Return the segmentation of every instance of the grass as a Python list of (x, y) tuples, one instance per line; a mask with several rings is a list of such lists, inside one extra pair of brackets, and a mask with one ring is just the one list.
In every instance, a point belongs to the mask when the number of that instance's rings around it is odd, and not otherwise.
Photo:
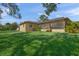
[(27, 32), (29, 33), (22, 32), (18, 32), (14, 31), (16, 32), (6, 31), (8, 32), (4, 31), (6, 32), (0, 32), (0, 56), (68, 56), (77, 55), (75, 56), (79, 55), (79, 34), (74, 34), (64, 33), (60, 33), (46, 32)]

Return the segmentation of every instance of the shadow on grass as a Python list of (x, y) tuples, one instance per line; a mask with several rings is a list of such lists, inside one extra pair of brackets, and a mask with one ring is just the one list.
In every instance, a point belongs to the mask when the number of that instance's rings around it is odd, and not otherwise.
[(6, 41), (0, 41), (0, 51), (2, 51), (6, 49), (11, 47), (12, 45), (10, 42)]
[(15, 56), (25, 56), (26, 54), (24, 50), (23, 46), (19, 45), (18, 47), (17, 45), (15, 49), (14, 47), (14, 50), (12, 54), (10, 55)]
[(1, 45), (0, 46), (0, 48), (4, 48), (5, 49), (11, 47), (13, 44), (14, 47), (12, 51), (12, 54), (10, 55), (15, 56), (30, 56), (28, 55), (35, 56), (61, 56), (65, 55), (63, 56), (75, 55), (79, 55), (79, 48), (78, 50), (79, 46), (79, 36), (76, 36), (68, 35), (68, 33), (56, 33), (52, 35), (42, 35), (44, 34), (37, 35), (33, 35), (32, 33), (32, 35), (28, 33), (15, 33), (17, 34), (13, 34), (9, 36), (6, 40), (0, 41), (0, 44), (3, 44)]

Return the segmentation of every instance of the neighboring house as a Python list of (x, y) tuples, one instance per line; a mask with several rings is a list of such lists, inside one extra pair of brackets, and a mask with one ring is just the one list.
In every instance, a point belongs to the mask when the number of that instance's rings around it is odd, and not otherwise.
[(58, 18), (52, 19), (51, 20), (44, 22), (40, 22), (40, 23), (28, 21), (24, 22), (20, 24), (19, 30), (25, 32), (38, 31), (36, 30), (40, 28), (41, 31), (54, 32), (65, 32), (65, 28), (67, 24), (68, 21), (70, 21), (70, 19), (66, 17), (62, 17)]

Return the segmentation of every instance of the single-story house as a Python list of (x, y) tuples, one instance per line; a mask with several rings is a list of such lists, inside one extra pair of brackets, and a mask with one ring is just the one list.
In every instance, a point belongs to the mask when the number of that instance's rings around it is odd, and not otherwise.
[(21, 23), (19, 27), (19, 31), (25, 32), (29, 32), (36, 31), (40, 29), (41, 31), (54, 32), (65, 32), (65, 28), (67, 24), (68, 21), (69, 23), (70, 19), (66, 17), (60, 17), (58, 18), (53, 19), (43, 22), (38, 22), (26, 21)]

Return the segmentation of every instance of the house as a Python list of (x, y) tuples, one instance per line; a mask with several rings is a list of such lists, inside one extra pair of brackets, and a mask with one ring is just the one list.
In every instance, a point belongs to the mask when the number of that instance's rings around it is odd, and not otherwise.
[(70, 19), (66, 17), (60, 17), (58, 18), (53, 19), (43, 22), (34, 22), (30, 21), (22, 22), (20, 25), (19, 30), (24, 32), (28, 32), (37, 31), (40, 29), (41, 31), (54, 32), (65, 32), (65, 28), (67, 24), (68, 21), (70, 21)]

